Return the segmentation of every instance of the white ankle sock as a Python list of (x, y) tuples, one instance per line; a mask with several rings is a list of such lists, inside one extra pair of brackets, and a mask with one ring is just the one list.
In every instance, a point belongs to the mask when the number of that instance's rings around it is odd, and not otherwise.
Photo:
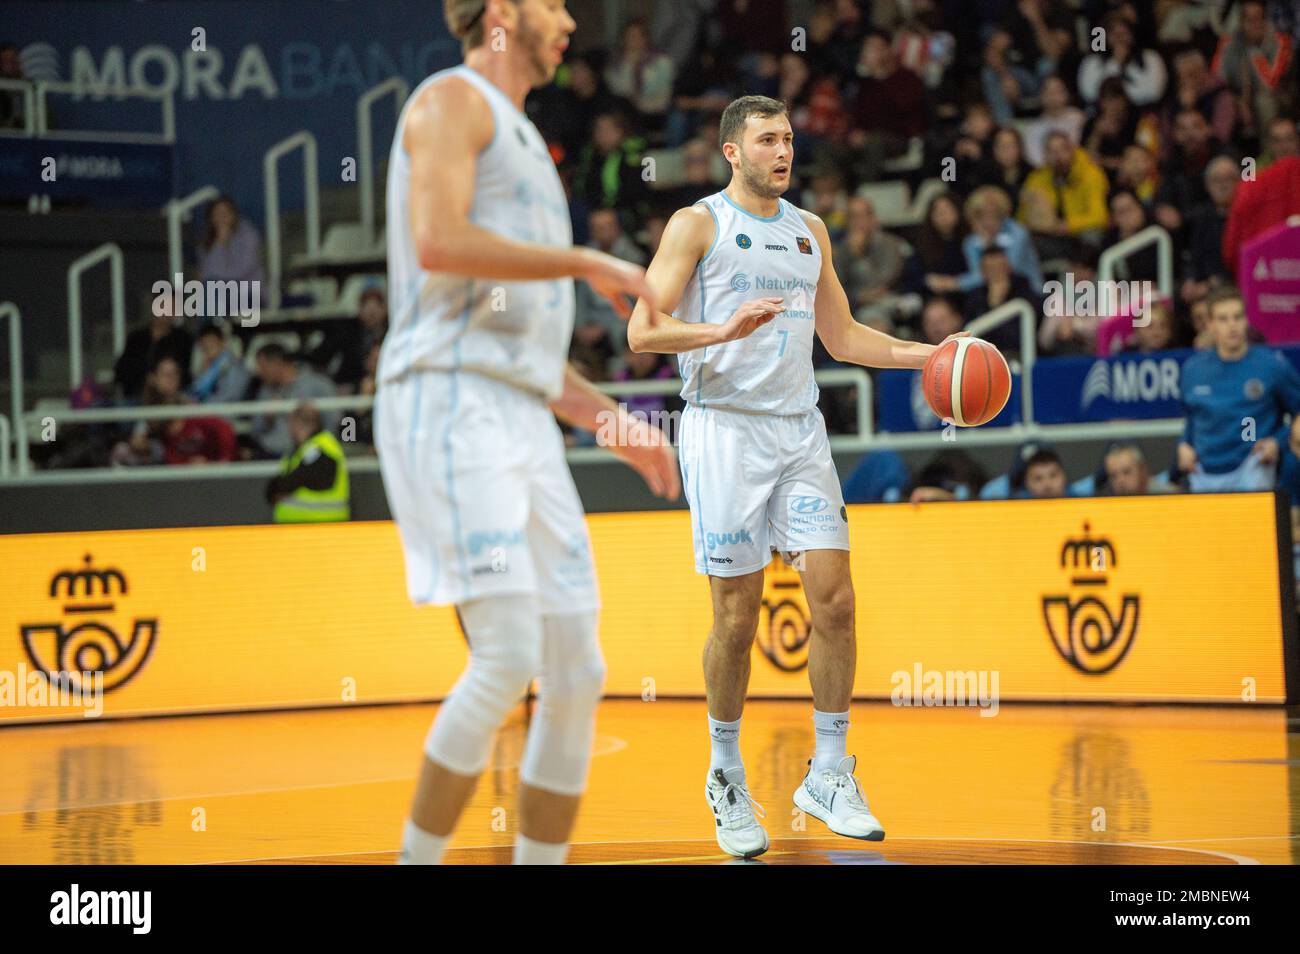
[(726, 769), (743, 766), (738, 742), (740, 719), (730, 722), (717, 721), (710, 715), (708, 719), (711, 741), (711, 749), (710, 774), (716, 769)]
[(408, 819), (403, 830), (402, 846), (397, 865), (439, 865), (451, 836), (438, 836), (423, 830)]
[(520, 833), (516, 838), (513, 861), (514, 865), (564, 865), (569, 848), (569, 843), (547, 843), (533, 840)]
[(846, 752), (846, 740), (849, 723), (849, 712), (829, 713), (814, 709), (815, 738), (816, 746), (813, 767), (816, 771), (835, 771)]

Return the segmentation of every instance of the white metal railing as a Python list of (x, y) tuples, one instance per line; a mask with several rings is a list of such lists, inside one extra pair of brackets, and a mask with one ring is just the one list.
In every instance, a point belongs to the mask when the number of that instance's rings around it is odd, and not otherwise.
[[(39, 137), (51, 137), (75, 140), (89, 141), (171, 145), (175, 143), (175, 117), (174, 94), (171, 90), (161, 91), (138, 87), (124, 87), (82, 83), (37, 81), (34, 85), (34, 136)], [(130, 98), (153, 100), (160, 104), (162, 132), (158, 133), (62, 129), (51, 131), (48, 127), (48, 108), (47, 97), (49, 93), (70, 95), (79, 100), (86, 98), (103, 99), (110, 96), (118, 100)]]
[[(12, 302), (2, 302), (0, 306), (0, 319), (9, 318), (9, 338), (11, 385), (11, 411), (12, 425), (17, 437), (17, 466), (19, 475), (27, 475), (29, 468), (28, 439), (23, 414), (23, 366), (22, 353), (21, 314), (16, 304)], [(9, 443), (8, 434), (5, 434), (6, 457)], [(6, 420), (6, 431), (10, 422)], [(9, 466), (6, 461), (6, 473)]]
[(1032, 373), (1036, 358), (1037, 315), (1026, 300), (1018, 298), (1013, 299), (972, 321), (965, 329), (975, 336), (979, 336), (990, 330), (1018, 317), (1020, 326), (1020, 348), (1022, 423), (1028, 427), (1034, 424)]
[(0, 135), (13, 137), (32, 138), (36, 133), (36, 124), (35, 87), (32, 82), (24, 80), (0, 79), (0, 95), (4, 95), (6, 91), (15, 91), (21, 93), (23, 101), (23, 127), (21, 131), (13, 129), (0, 130)]
[(1143, 248), (1155, 243), (1157, 250), (1157, 287), (1162, 297), (1171, 298), (1174, 292), (1173, 277), (1173, 259), (1172, 240), (1168, 232), (1161, 225), (1152, 225), (1106, 249), (1100, 256), (1097, 275), (1099, 282), (1108, 282), (1113, 280), (1116, 263)]
[(308, 254), (314, 256), (320, 252), (320, 224), (317, 149), (316, 139), (310, 132), (303, 130), (269, 147), (263, 159), (268, 272), (268, 283), (270, 287), (270, 309), (278, 309), (281, 302), (281, 287), (283, 270), (278, 173), (277, 166), (280, 158), (301, 146), (303, 153), (303, 176)]
[(220, 191), (214, 186), (208, 185), (200, 188), (183, 197), (171, 200), (164, 206), (162, 214), (167, 218), (169, 268), (168, 280), (175, 280), (175, 276), (183, 273), (184, 260), (183, 253), (183, 224), (189, 217), (190, 210), (199, 205), (214, 200), (220, 196)]
[(6, 479), (10, 476), (11, 460), (11, 434), (8, 416), (0, 414), (0, 479)]
[(73, 262), (67, 272), (68, 318), (70, 347), (69, 354), (70, 385), (73, 390), (82, 383), (82, 326), (81, 275), (105, 259), (110, 262), (112, 325), (114, 354), (120, 354), (125, 346), (125, 315), (124, 260), (121, 248), (116, 243), (105, 243)]
[(373, 142), (373, 130), (371, 108), (379, 99), (391, 94), (395, 97), (397, 110), (399, 114), (409, 93), (409, 86), (403, 77), (393, 77), (371, 88), (358, 99), (356, 115), (358, 142), (358, 174), (360, 185), (360, 218), (367, 241), (373, 245), (377, 237), (376, 230)]

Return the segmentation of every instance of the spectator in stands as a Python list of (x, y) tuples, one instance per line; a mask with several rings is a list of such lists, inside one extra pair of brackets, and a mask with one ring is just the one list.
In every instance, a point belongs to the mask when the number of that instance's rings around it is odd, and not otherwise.
[[(575, 320), (576, 336), (591, 345), (599, 347), (607, 359), (621, 353), (626, 342), (626, 322), (619, 317), (607, 299), (596, 293), (585, 283), (578, 283), (576, 289), (576, 313)], [(589, 247), (638, 265), (645, 265), (645, 253), (624, 232), (617, 212), (613, 209), (594, 209), (589, 216)]]
[[(1052, 357), (1098, 353), (1099, 318), (1095, 308), (1086, 313), (1077, 312), (1076, 302), (1066, 300), (1062, 309), (1046, 308), (1038, 330), (1038, 346), (1040, 355)], [(1073, 276), (1075, 289), (1096, 281), (1099, 256), (1095, 249), (1082, 248), (1068, 263), (1065, 273)]]
[[(623, 366), (614, 376), (615, 381), (634, 381), (671, 380), (678, 375), (668, 355), (651, 352), (635, 352), (628, 348), (623, 353)], [(664, 413), (668, 408), (670, 395), (657, 394), (627, 395), (621, 398), (629, 410), (643, 412), (648, 420), (652, 420), (651, 415)], [(676, 396), (672, 395), (672, 404), (680, 404)]]
[(895, 451), (884, 449), (865, 453), (842, 486), (845, 503), (874, 503), (881, 502), (892, 503), (901, 500), (911, 477), (901, 456)]
[(128, 335), (114, 368), (115, 381), (123, 396), (131, 404), (139, 400), (151, 371), (162, 357), (173, 357), (181, 373), (182, 386), (188, 386), (190, 361), (193, 348), (193, 337), (173, 318), (173, 303), (170, 295), (163, 295), (151, 301), (152, 312), (148, 324), (135, 330)]
[[(0, 128), (23, 128), (25, 124), (24, 97), (20, 90), (2, 89), (0, 93)], [(0, 43), (0, 80), (17, 81), (25, 80), (20, 58), (19, 48), (13, 42)]]
[(904, 288), (910, 293), (924, 295), (928, 294), (931, 275), (937, 277), (955, 288), (954, 282), (966, 269), (962, 246), (968, 230), (956, 197), (952, 192), (943, 192), (935, 195), (930, 201), (911, 256), (905, 265)]
[(922, 467), (914, 479), (907, 497), (911, 503), (939, 501), (967, 500), (975, 497), (986, 481), (986, 475), (982, 467), (963, 450), (949, 449), (940, 452)]
[[(1125, 92), (1122, 80), (1113, 76), (1102, 84), (1096, 113), (1086, 123), (1083, 130), (1081, 142), (1090, 159), (1109, 174), (1113, 174), (1121, 165), (1124, 152), (1133, 143), (1152, 149), (1157, 147), (1159, 140), (1154, 120), (1138, 111)], [(1044, 144), (1045, 162), (1046, 158), (1046, 144)]]
[(991, 157), (993, 136), (999, 128), (989, 107), (981, 101), (976, 101), (968, 106), (955, 138), (950, 145), (938, 144), (937, 148), (945, 160), (950, 157), (955, 161), (953, 189), (966, 198), (978, 185), (979, 169)]
[(1067, 495), (1067, 476), (1062, 459), (1054, 449), (1047, 447), (1041, 447), (1025, 461), (1020, 477), (1020, 485), (1016, 487), (1016, 481), (1013, 477), (1012, 485), (1015, 496), (1025, 496), (1036, 499), (1042, 499), (1063, 497)]
[(822, 219), (832, 240), (837, 241), (842, 235), (847, 223), (848, 194), (844, 186), (843, 177), (835, 166), (818, 166), (811, 175), (808, 188), (804, 190), (799, 204)]
[(1181, 291), (1182, 300), (1188, 304), (1205, 297), (1214, 287), (1231, 281), (1231, 275), (1224, 262), (1222, 253), (1223, 236), (1232, 202), (1240, 182), (1240, 168), (1234, 160), (1225, 156), (1219, 156), (1212, 160), (1205, 168), (1205, 188), (1208, 198), (1193, 209), (1187, 221), (1187, 243), (1185, 276)]
[(1185, 212), (1198, 206), (1208, 198), (1204, 183), (1205, 170), (1211, 159), (1221, 151), (1222, 145), (1212, 136), (1210, 127), (1200, 112), (1194, 108), (1181, 110), (1177, 115), (1174, 128), (1174, 145), (1161, 170), (1161, 185), (1156, 197), (1156, 220), (1172, 233), (1182, 229)]
[(224, 325), (215, 323), (207, 326), (199, 333), (197, 340), (198, 351), (201, 356), (201, 369), (189, 389), (190, 397), (201, 403), (229, 403), (243, 400), (250, 384), (250, 376), (244, 364), (227, 342)]
[(622, 209), (629, 213), (642, 211), (647, 190), (642, 175), (642, 158), (644, 150), (644, 140), (629, 133), (627, 121), (621, 113), (611, 112), (596, 116), (591, 141), (581, 150), (572, 187), (574, 192), (590, 209), (603, 208)]
[(282, 459), (280, 473), (268, 482), (265, 499), (273, 506), (273, 520), (278, 523), (338, 522), (350, 520), (349, 480), (347, 463), (341, 444), (324, 425), (321, 413), (309, 403), (302, 403), (287, 416), (287, 426), (293, 450)]
[[(111, 462), (118, 465), (174, 464), (197, 464), (236, 460), (238, 455), (237, 441), (233, 429), (226, 420), (210, 417), (160, 419), (138, 422), (128, 440), (113, 447)], [(181, 366), (171, 355), (162, 355), (155, 363), (149, 375), (142, 404), (153, 407), (194, 403), (182, 390)]]
[[(377, 341), (372, 344), (366, 360), (366, 373), (359, 383), (358, 394), (373, 397), (376, 393), (377, 369), (382, 342)], [(357, 416), (356, 440), (359, 444), (374, 445), (373, 422), (373, 407), (360, 411)]]
[[(1130, 189), (1120, 187), (1111, 192), (1109, 203), (1111, 227), (1106, 234), (1104, 245), (1108, 248), (1132, 237), (1149, 226), (1147, 212), (1135, 193)], [(1158, 277), (1158, 257), (1154, 243), (1116, 260), (1113, 278), (1120, 281), (1155, 281)]]
[(1210, 71), (1203, 53), (1194, 46), (1179, 51), (1174, 57), (1175, 85), (1161, 112), (1161, 138), (1170, 139), (1177, 113), (1184, 109), (1197, 109), (1207, 121), (1214, 139), (1226, 143), (1232, 139), (1237, 122), (1236, 100), (1221, 78), (1216, 76)]
[(1222, 79), (1237, 97), (1243, 136), (1248, 139), (1259, 136), (1271, 120), (1286, 108), (1293, 96), (1294, 66), (1292, 62), (1292, 38), (1271, 25), (1264, 0), (1240, 0), (1240, 24), (1236, 31), (1221, 38), (1212, 65), (1213, 73)]
[(697, 137), (689, 141), (682, 147), (684, 181), (677, 186), (652, 192), (650, 200), (655, 211), (670, 216), (679, 209), (689, 206), (720, 188), (720, 184), (713, 178), (712, 166), (717, 147)]
[(807, 55), (788, 51), (780, 59), (780, 81), (777, 98), (790, 106), (790, 120), (796, 136), (796, 151), (806, 145), (814, 155), (842, 142), (849, 128), (849, 115), (834, 77), (813, 75)]
[(595, 62), (598, 54), (585, 53), (575, 56), (568, 65), (566, 87), (558, 84), (534, 90), (528, 99), (529, 113), (549, 142), (557, 142), (561, 145), (563, 161), (574, 162), (591, 139), (595, 116), (612, 113), (628, 114), (633, 110), (632, 104), (611, 92), (605, 85), (600, 70)]
[(1182, 346), (1175, 323), (1173, 307), (1169, 302), (1161, 300), (1152, 303), (1149, 307), (1145, 322), (1132, 328), (1132, 336), (1124, 346), (1123, 351), (1129, 353), (1149, 353)]
[[(256, 375), (261, 383), (256, 394), (257, 401), (292, 399), (303, 401), (335, 396), (336, 390), (331, 381), (307, 367), (298, 367), (282, 346), (274, 342), (265, 345), (257, 352), (255, 360)], [(293, 451), (294, 444), (287, 414), (271, 414), (255, 418), (250, 429), (254, 455), (263, 458), (279, 458)], [(330, 432), (336, 428), (337, 414), (332, 412), (321, 415), (325, 426)]]
[(1268, 124), (1267, 147), (1261, 167), (1267, 167), (1280, 158), (1300, 156), (1300, 130), (1295, 119), (1284, 116), (1277, 116)]
[(330, 321), (324, 331), (324, 337), (318, 346), (305, 356), (315, 370), (330, 377), (346, 393), (355, 393), (366, 372), (366, 361), (373, 345), (382, 341), (387, 332), (388, 320), (386, 296), (382, 288), (376, 284), (365, 288), (360, 297), (358, 312), (356, 319)]
[(652, 49), (649, 32), (643, 19), (635, 18), (624, 23), (618, 51), (605, 70), (605, 80), (611, 92), (632, 102), (643, 128), (650, 130), (661, 130), (671, 102), (675, 72), (673, 61), (664, 54)]
[(1092, 53), (1083, 59), (1078, 72), (1078, 90), (1083, 100), (1089, 104), (1097, 102), (1103, 81), (1110, 77), (1120, 77), (1129, 99), (1140, 108), (1156, 104), (1164, 94), (1167, 80), (1167, 71), (1164, 61), (1156, 51), (1139, 48), (1131, 25), (1123, 13), (1115, 12), (1104, 20), (1106, 51)]
[(1154, 211), (1154, 202), (1159, 185), (1158, 168), (1152, 153), (1144, 146), (1133, 144), (1126, 147), (1115, 175), (1113, 182), (1115, 188), (1129, 189), (1135, 194), (1148, 212)]
[(1004, 190), (1013, 203), (1018, 199), (1025, 181), (1032, 170), (1024, 157), (1022, 140), (1019, 132), (1013, 127), (1007, 126), (997, 130), (993, 138), (991, 156), (978, 165), (975, 172), (978, 185), (992, 185)]
[(200, 278), (206, 282), (219, 281), (258, 282), (259, 294), (266, 283), (260, 234), (252, 223), (241, 217), (233, 200), (227, 196), (220, 196), (208, 207), (207, 228), (197, 253)]
[(1003, 190), (993, 186), (983, 186), (974, 190), (965, 201), (964, 211), (971, 230), (961, 243), (967, 269), (955, 279), (933, 273), (927, 277), (927, 286), (934, 293), (968, 292), (984, 282), (981, 264), (982, 251), (990, 244), (997, 244), (1006, 250), (1013, 272), (1027, 279), (1031, 287), (1041, 289), (1043, 282), (1038, 256), (1028, 231), (1011, 217), (1012, 204)]
[[(1031, 288), (1024, 277), (1013, 272), (1006, 249), (996, 244), (989, 244), (983, 251), (980, 259), (983, 282), (966, 296), (964, 310), (964, 323), (968, 324), (1011, 300), (1024, 299), (1037, 315), (1041, 312), (1041, 295), (1038, 289)], [(1018, 355), (1020, 350), (1020, 328), (1018, 322), (1009, 322), (990, 330), (984, 337), (1005, 353)]]
[(1280, 452), (1288, 437), (1286, 415), (1300, 413), (1300, 375), (1280, 351), (1264, 346), (1252, 346), (1248, 340), (1244, 300), (1234, 287), (1222, 287), (1209, 298), (1209, 323), (1214, 339), (1215, 349), (1196, 353), (1183, 365), (1180, 386), (1186, 417), (1183, 439), (1178, 446), (1178, 469), (1187, 476), (1192, 491), (1270, 490), (1275, 486)]
[(1108, 183), (1105, 173), (1064, 132), (1054, 132), (1048, 136), (1046, 147), (1047, 164), (1029, 175), (1021, 195), (1019, 218), (1035, 235), (1040, 251), (1052, 258), (1072, 247), (1069, 243), (1076, 241), (1099, 247), (1109, 220), (1106, 202)]
[(1017, 107), (1038, 96), (1044, 78), (1057, 70), (1059, 62), (1073, 44), (1073, 25), (1070, 14), (1045, 0), (1022, 0), (1010, 7), (1008, 15), (993, 30), (986, 41), (981, 79), (985, 100), (990, 104), (997, 122), (1005, 124), (1012, 120)]
[(1105, 481), (1105, 494), (1116, 496), (1157, 494), (1176, 492), (1177, 488), (1161, 480), (1154, 479), (1142, 449), (1138, 444), (1130, 442), (1118, 442), (1111, 445), (1104, 458)]
[(1025, 160), (1033, 167), (1041, 166), (1045, 161), (1045, 147), (1047, 135), (1055, 131), (1065, 132), (1074, 142), (1084, 141), (1083, 131), (1086, 119), (1084, 112), (1072, 104), (1069, 87), (1061, 76), (1053, 74), (1044, 79), (1040, 98), (1042, 109), (1038, 116), (1025, 124), (1023, 134)]
[(845, 234), (833, 252), (834, 265), (858, 322), (891, 329), (895, 305), (894, 290), (901, 276), (907, 247), (904, 241), (880, 228), (873, 202), (862, 196), (854, 196), (848, 202), (848, 220)]
[(888, 32), (872, 29), (863, 42), (858, 66), (859, 84), (853, 115), (855, 125), (847, 139), (854, 152), (849, 156), (859, 180), (869, 182), (879, 180), (884, 162), (905, 152), (911, 138), (921, 136), (927, 124), (927, 104), (924, 84), (916, 74), (899, 65)]

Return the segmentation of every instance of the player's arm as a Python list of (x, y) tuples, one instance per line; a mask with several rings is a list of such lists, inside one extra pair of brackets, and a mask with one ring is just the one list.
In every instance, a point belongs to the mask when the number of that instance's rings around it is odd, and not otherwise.
[(670, 314), (677, 306), (696, 268), (712, 244), (716, 227), (712, 215), (707, 209), (697, 205), (678, 210), (666, 225), (658, 251), (647, 270), (646, 281), (654, 296), (657, 306), (644, 298), (636, 304), (628, 325), (628, 344), (632, 351), (674, 354), (718, 344), (744, 337), (782, 312), (782, 298), (763, 298), (744, 303), (725, 323), (685, 322)]
[(822, 251), (822, 263), (814, 306), (816, 332), (830, 356), (836, 361), (880, 368), (921, 368), (936, 346), (920, 342), (909, 342), (890, 336), (861, 324), (853, 318), (849, 300), (834, 270), (829, 235), (824, 224), (818, 216), (805, 212), (804, 217)]
[(590, 249), (557, 247), (513, 239), (477, 226), (470, 219), (478, 154), (489, 145), (495, 132), (492, 114), (479, 91), (460, 78), (450, 78), (427, 87), (409, 109), (402, 141), (410, 160), (409, 212), (412, 238), (421, 268), (431, 271), (498, 280), (541, 280), (570, 277), (586, 280), (626, 315), (630, 308), (620, 300), (623, 294), (639, 296), (647, 293), (642, 268)]
[(626, 408), (619, 406), (584, 377), (570, 364), (566, 369), (562, 394), (549, 407), (564, 423), (596, 433), (600, 444), (622, 459), (642, 476), (652, 493), (666, 499), (676, 499), (680, 489), (679, 473), (670, 439), (662, 430), (627, 414)]

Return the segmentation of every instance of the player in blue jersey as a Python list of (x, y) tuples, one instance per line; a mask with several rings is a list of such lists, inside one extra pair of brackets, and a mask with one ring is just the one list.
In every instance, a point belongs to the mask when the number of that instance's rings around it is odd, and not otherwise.
[(599, 597), (582, 505), (567, 466), (556, 417), (594, 431), (611, 415), (633, 440), (613, 450), (642, 475), (655, 494), (675, 498), (679, 473), (661, 432), (629, 417), (566, 363), (573, 321), (573, 277), (584, 279), (626, 316), (631, 298), (650, 295), (641, 268), (573, 244), (565, 192), (540, 133), (522, 110), (528, 91), (551, 81), (575, 25), (562, 0), (444, 0), (447, 23), (465, 47), (465, 64), (430, 76), (410, 97), (399, 118), (388, 171), (389, 286), (392, 320), (379, 360), (375, 416), (381, 473), (404, 550), (408, 593), (415, 604), (455, 604), (470, 647), (469, 663), (430, 728), (410, 817), (403, 834), (400, 864), (437, 863), (490, 755), (493, 734), (536, 678), (540, 690), (520, 768), (519, 822), (514, 855), (516, 863), (562, 863), (587, 775), (605, 668), (596, 633)]
[(712, 751), (705, 787), (720, 848), (738, 857), (753, 857), (768, 849), (768, 836), (756, 818), (737, 743), (762, 595), (764, 569), (775, 549), (799, 566), (813, 619), (808, 670), (813, 694), (816, 750), (793, 802), (838, 834), (870, 840), (883, 840), (884, 829), (869, 808), (845, 746), (856, 659), (856, 640), (846, 511), (818, 400), (811, 362), (814, 332), (835, 360), (873, 367), (921, 368), (935, 346), (896, 339), (857, 323), (832, 265), (830, 238), (820, 218), (781, 199), (791, 182), (793, 136), (785, 104), (762, 96), (745, 96), (728, 105), (720, 125), (721, 148), (734, 173), (727, 188), (673, 214), (646, 277), (662, 311), (639, 301), (628, 328), (632, 350), (679, 354), (684, 383), (679, 455), (684, 488), (691, 510), (697, 572), (709, 575), (714, 623), (703, 650)]
[(1233, 287), (1224, 287), (1213, 293), (1209, 300), (1209, 325), (1215, 347), (1190, 357), (1182, 366), (1180, 386), (1186, 415), (1184, 434), (1178, 448), (1178, 468), (1188, 475), (1190, 489), (1197, 492), (1272, 490), (1276, 483), (1281, 448), (1286, 445), (1289, 432), (1286, 415), (1300, 412), (1300, 375), (1280, 351), (1263, 345), (1249, 345), (1243, 296)]

